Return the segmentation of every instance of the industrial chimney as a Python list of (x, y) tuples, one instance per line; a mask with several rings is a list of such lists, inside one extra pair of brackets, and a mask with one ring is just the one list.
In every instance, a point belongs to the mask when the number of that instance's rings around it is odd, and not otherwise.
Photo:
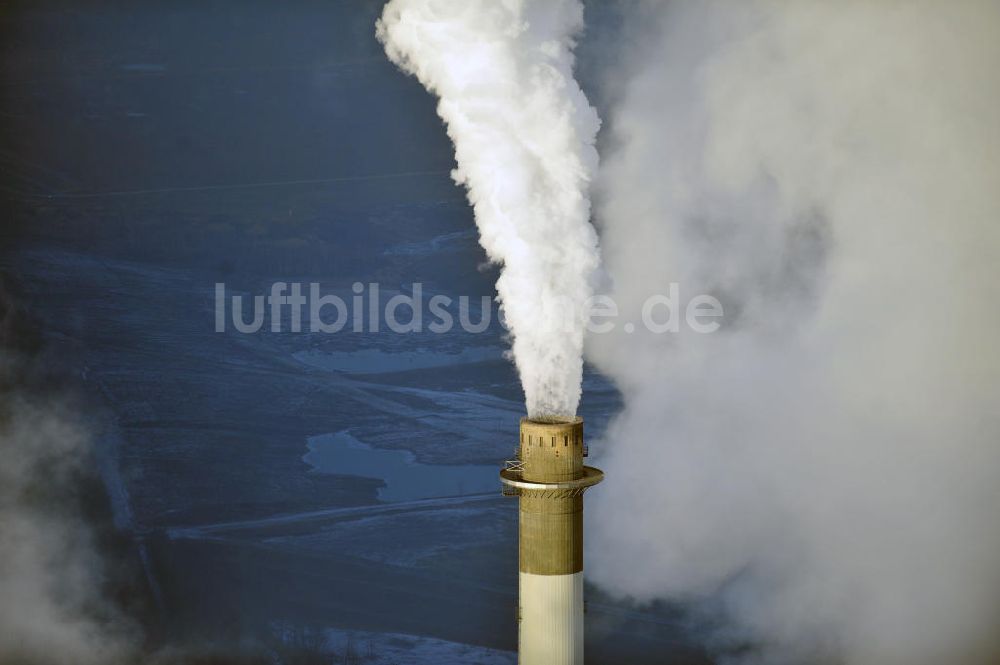
[(520, 425), (520, 443), (517, 455), (500, 474), (504, 495), (519, 496), (519, 600), (518, 617), (519, 665), (583, 665), (583, 493), (589, 487), (603, 481), (603, 471), (582, 465), (586, 450), (583, 439), (583, 418), (575, 417), (570, 419), (522, 419)]

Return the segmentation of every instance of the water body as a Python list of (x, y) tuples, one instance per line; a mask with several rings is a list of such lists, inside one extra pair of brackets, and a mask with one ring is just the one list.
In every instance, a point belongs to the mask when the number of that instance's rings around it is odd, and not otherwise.
[(356, 439), (346, 431), (317, 435), (307, 439), (308, 453), (301, 458), (317, 472), (358, 476), (383, 480), (386, 485), (378, 490), (378, 496), (382, 501), (395, 502), (437, 497), (499, 492), (499, 467), (471, 465), (430, 465), (418, 463), (412, 453), (406, 450), (386, 450), (374, 448)]

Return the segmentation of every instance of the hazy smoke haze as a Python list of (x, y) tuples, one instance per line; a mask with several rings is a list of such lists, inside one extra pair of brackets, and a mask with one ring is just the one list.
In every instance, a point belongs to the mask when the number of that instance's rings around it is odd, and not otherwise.
[(33, 664), (66, 663), (105, 665), (122, 662), (131, 655), (138, 629), (105, 597), (103, 588), (105, 564), (95, 544), (91, 526), (74, 511), (75, 507), (66, 497), (89, 449), (85, 434), (71, 416), (50, 404), (37, 405), (16, 397), (10, 405), (17, 414), (2, 426), (4, 462), (0, 469), (0, 588), (4, 589), (0, 606), (0, 662)]
[(106, 559), (92, 507), (103, 499), (103, 488), (93, 469), (90, 435), (58, 372), (53, 372), (41, 350), (40, 335), (11, 294), (4, 275), (0, 274), (0, 497), (0, 664), (47, 665), (57, 663), (78, 663), (82, 665), (114, 665), (132, 658), (141, 635), (138, 623), (127, 617), (108, 595), (112, 562)]
[(597, 154), (593, 144), (600, 123), (572, 74), (574, 37), (583, 26), (583, 6), (576, 0), (393, 0), (387, 4), (376, 31), (391, 60), (439, 97), (438, 111), (455, 146), (457, 165), (452, 177), (467, 188), (483, 245), (490, 259), (504, 266), (496, 287), (512, 337), (512, 354), (523, 383), (529, 415), (575, 415), (580, 396), (585, 301), (591, 295), (590, 276), (597, 264), (597, 238), (589, 220), (588, 185), (597, 167)]
[(601, 463), (610, 480), (589, 499), (588, 572), (603, 588), (644, 601), (662, 597), (702, 603), (719, 622), (715, 645), (740, 662), (904, 665), (995, 662), (1000, 596), (1000, 355), (996, 350), (1000, 289), (1000, 119), (996, 76), (1000, 68), (1000, 7), (995, 3), (929, 2), (675, 2), (644, 5), (631, 17), (629, 66), (612, 73), (609, 134), (595, 197), (603, 257), (624, 320), (637, 320), (641, 296), (674, 280), (689, 294), (711, 292), (725, 304), (726, 322), (716, 335), (617, 333), (588, 338), (588, 357), (619, 384), (627, 404), (608, 432)]

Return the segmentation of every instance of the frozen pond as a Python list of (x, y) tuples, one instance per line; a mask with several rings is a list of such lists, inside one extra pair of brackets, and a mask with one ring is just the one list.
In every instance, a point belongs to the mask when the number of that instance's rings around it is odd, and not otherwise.
[(413, 454), (405, 450), (387, 450), (374, 448), (356, 439), (346, 431), (311, 436), (307, 440), (308, 453), (301, 458), (320, 473), (350, 475), (384, 480), (385, 486), (379, 489), (378, 495), (381, 500), (393, 502), (447, 496), (500, 492), (499, 466), (457, 465), (427, 465), (416, 462)]

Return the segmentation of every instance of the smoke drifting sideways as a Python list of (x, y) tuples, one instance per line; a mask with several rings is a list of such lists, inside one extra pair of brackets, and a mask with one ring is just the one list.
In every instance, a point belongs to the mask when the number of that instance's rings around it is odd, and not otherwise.
[(1000, 88), (1000, 4), (981, 2), (856, 2), (677, 2), (634, 5), (626, 30), (635, 45), (625, 71), (610, 72), (609, 133), (602, 137), (602, 168), (594, 196), (603, 257), (623, 319), (636, 316), (649, 289), (678, 281), (684, 294), (712, 293), (725, 304), (723, 328), (714, 334), (611, 334), (587, 338), (587, 357), (621, 387), (625, 409), (610, 426), (601, 465), (614, 481), (594, 495), (588, 515), (588, 568), (592, 582), (640, 602), (666, 598), (690, 603), (708, 614), (721, 662), (887, 664), (996, 663), (1000, 618), (1000, 358), (995, 344), (1000, 328)]
[(111, 597), (113, 590), (119, 590), (96, 518), (104, 493), (99, 477), (93, 472), (89, 434), (78, 409), (43, 350), (38, 331), (15, 300), (0, 274), (0, 457), (0, 640), (0, 662), (21, 664), (75, 663), (101, 665), (125, 662), (134, 652), (141, 636), (138, 626)]
[(261, 665), (276, 662), (326, 662), (335, 655), (321, 651), (321, 643), (286, 643), (286, 636), (232, 636), (224, 632), (213, 641), (166, 634), (163, 617), (157, 611), (130, 534), (116, 527), (95, 456), (100, 437), (94, 435), (102, 410), (86, 400), (68, 375), (69, 360), (46, 344), (40, 326), (21, 302), (12, 281), (0, 271), (0, 662), (4, 665)]
[(522, 381), (530, 416), (575, 415), (581, 391), (585, 303), (592, 293), (590, 278), (598, 263), (597, 238), (590, 221), (588, 187), (598, 164), (594, 141), (601, 122), (573, 77), (575, 35), (583, 28), (583, 8), (579, 0), (393, 0), (387, 4), (375, 31), (389, 58), (439, 97), (438, 111), (455, 146), (457, 166), (451, 176), (466, 187), (480, 233), (480, 241), (490, 260), (503, 265), (496, 289), (512, 339), (512, 355)]

